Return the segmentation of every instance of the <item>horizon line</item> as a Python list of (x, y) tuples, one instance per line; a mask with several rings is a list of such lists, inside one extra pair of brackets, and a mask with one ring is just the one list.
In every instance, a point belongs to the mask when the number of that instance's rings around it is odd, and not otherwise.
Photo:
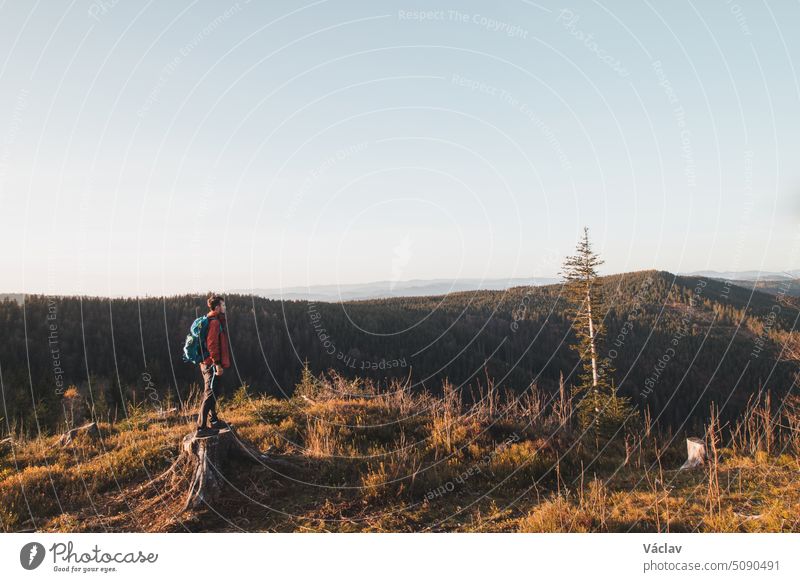
[[(469, 277), (454, 279), (445, 278), (427, 279), (412, 279), (396, 281), (390, 280), (379, 280), (355, 283), (328, 283), (308, 285), (294, 285), (283, 287), (255, 287), (249, 290), (244, 288), (236, 288), (220, 291), (227, 294), (261, 296), (255, 291), (264, 291), (279, 292), (291, 289), (295, 290), (302, 289), (311, 290), (315, 288), (334, 287), (345, 287), (388, 284), (428, 283), (450, 281), (454, 282), (463, 281), (478, 281), (549, 280), (553, 281), (538, 286), (545, 286), (557, 284), (562, 280), (560, 276), (552, 276), (542, 275), (536, 276), (493, 277), (489, 278)], [(85, 293), (17, 292), (10, 292), (0, 291), (0, 297), (7, 298), (11, 296), (79, 297), (86, 298), (130, 299), (191, 296), (198, 297), (207, 295), (211, 290), (199, 292), (187, 290), (168, 294), (128, 294), (104, 295)], [(706, 274), (745, 274), (752, 273), (772, 275), (779, 275), (789, 279), (800, 279), (800, 269), (775, 271), (765, 271), (754, 269), (737, 271), (699, 270), (688, 272), (674, 272), (669, 270), (657, 268), (633, 270), (604, 274), (599, 277), (607, 277), (653, 271), (664, 272), (677, 277), (684, 276), (696, 276)], [(496, 291), (499, 289), (487, 289), (477, 288), (473, 291)], [(730, 281), (737, 280), (731, 278), (719, 277), (709, 277)], [(760, 278), (754, 280), (764, 280)]]

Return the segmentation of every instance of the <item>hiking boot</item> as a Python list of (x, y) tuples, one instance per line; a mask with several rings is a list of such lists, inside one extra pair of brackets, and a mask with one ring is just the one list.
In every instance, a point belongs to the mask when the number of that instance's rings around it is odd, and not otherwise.
[(230, 428), (230, 426), (226, 421), (219, 419), (215, 419), (217, 420), (212, 420), (210, 424), (211, 428), (214, 429), (221, 430)]
[(219, 430), (215, 428), (211, 427), (198, 427), (195, 436), (198, 437), (203, 437), (214, 436), (218, 434)]

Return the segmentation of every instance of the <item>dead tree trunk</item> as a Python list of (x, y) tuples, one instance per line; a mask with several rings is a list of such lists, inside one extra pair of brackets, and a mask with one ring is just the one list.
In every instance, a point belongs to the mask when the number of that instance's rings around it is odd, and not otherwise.
[(82, 434), (88, 435), (92, 440), (100, 437), (99, 429), (95, 421), (82, 426), (70, 429), (68, 432), (63, 434), (59, 441), (59, 445), (66, 446), (71, 444), (76, 437)]

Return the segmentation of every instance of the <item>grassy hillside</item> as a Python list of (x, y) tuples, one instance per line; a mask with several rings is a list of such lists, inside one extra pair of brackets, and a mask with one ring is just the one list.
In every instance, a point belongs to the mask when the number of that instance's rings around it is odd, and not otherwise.
[(63, 448), (54, 436), (18, 441), (0, 455), (0, 528), (4, 531), (133, 531), (162, 532), (201, 531), (611, 531), (800, 531), (800, 485), (796, 478), (800, 465), (800, 400), (787, 400), (777, 416), (762, 402), (755, 402), (737, 424), (721, 428), (712, 424), (708, 445), (716, 434), (721, 440), (705, 468), (677, 471), (686, 455), (684, 434), (671, 435), (656, 424), (636, 427), (596, 451), (574, 427), (568, 400), (554, 400), (534, 390), (520, 398), (504, 397), (488, 387), (478, 404), (461, 403), (453, 386), (443, 386), (443, 397), (412, 393), (397, 382), (384, 391), (365, 381), (349, 381), (339, 376), (315, 378), (307, 374), (295, 398), (250, 397), (244, 388), (222, 404), (222, 416), (235, 425), (240, 436), (277, 458), (292, 462), (290, 468), (276, 469), (266, 465), (236, 464), (225, 469), (226, 494), (213, 509), (180, 514), (182, 496), (147, 483), (171, 464), (183, 436), (191, 430), (192, 403), (166, 418), (139, 408), (123, 423), (100, 425), (101, 437), (95, 441), (85, 435)]

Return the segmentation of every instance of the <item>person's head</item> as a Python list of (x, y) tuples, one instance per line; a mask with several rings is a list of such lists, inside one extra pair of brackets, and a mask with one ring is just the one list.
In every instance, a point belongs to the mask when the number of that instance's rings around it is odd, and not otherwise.
[(224, 298), (216, 294), (212, 294), (207, 301), (208, 306), (210, 310), (218, 314), (225, 314), (225, 303)]

